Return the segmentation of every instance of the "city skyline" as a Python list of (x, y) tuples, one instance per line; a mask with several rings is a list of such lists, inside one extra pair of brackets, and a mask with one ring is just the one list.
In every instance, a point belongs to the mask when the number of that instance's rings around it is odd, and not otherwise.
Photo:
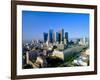
[(76, 38), (89, 37), (89, 14), (75, 13), (64, 13), (48, 12), (44, 12), (28, 11), (23, 11), (22, 14), (22, 24), (23, 30), (22, 28), (23, 32), (23, 40), (41, 39), (43, 40), (43, 32), (47, 32), (51, 29), (52, 29), (56, 32), (63, 28), (65, 32), (68, 32), (69, 34), (69, 38)]
[(64, 44), (68, 43), (68, 32), (64, 32), (64, 29), (62, 29), (56, 32), (52, 29), (53, 30), (49, 30), (46, 34), (46, 32), (43, 33), (44, 41), (44, 43), (48, 42), (52, 43), (56, 42), (60, 43), (64, 43)]

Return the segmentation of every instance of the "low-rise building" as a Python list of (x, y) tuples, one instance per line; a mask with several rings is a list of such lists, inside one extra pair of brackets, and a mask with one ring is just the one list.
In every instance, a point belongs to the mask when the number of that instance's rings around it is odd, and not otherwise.
[(52, 56), (55, 56), (63, 60), (64, 60), (64, 55), (63, 51), (60, 51), (55, 49), (53, 52)]
[(57, 47), (58, 50), (64, 50), (64, 44), (58, 44)]

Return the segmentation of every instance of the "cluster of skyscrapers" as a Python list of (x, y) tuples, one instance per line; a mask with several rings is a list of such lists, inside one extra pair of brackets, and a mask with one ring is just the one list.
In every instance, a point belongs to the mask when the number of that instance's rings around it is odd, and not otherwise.
[(67, 44), (68, 42), (68, 32), (65, 32), (64, 34), (64, 29), (59, 30), (61, 31), (55, 32), (51, 29), (50, 29), (48, 33), (45, 32), (43, 33), (44, 39), (45, 44), (47, 42), (52, 43), (56, 42), (64, 44)]

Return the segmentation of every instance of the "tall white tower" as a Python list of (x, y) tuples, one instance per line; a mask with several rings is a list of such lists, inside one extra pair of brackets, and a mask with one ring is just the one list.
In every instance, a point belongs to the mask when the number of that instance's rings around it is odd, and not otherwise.
[(26, 51), (26, 64), (30, 63), (29, 62), (29, 53), (30, 52)]

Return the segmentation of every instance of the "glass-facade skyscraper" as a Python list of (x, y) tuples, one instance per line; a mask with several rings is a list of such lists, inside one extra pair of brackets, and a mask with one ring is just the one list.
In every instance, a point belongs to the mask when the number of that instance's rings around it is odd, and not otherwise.
[(48, 33), (44, 33), (44, 41), (45, 43), (48, 39)]
[(64, 29), (59, 30), (61, 31), (55, 32), (51, 29), (50, 29), (48, 33), (45, 33), (44, 31), (44, 42), (48, 41), (50, 43), (58, 42), (59, 43), (63, 43), (61, 44), (65, 43), (68, 43), (68, 32), (65, 32), (64, 34)]
[(56, 32), (56, 42), (59, 42), (60, 44), (60, 33), (58, 32)]
[(61, 32), (61, 40), (63, 43), (64, 39), (64, 29), (62, 29)]
[(66, 43), (68, 43), (68, 32), (65, 32), (65, 35)]
[(51, 28), (49, 31), (49, 42), (52, 43), (53, 43), (53, 30)]

